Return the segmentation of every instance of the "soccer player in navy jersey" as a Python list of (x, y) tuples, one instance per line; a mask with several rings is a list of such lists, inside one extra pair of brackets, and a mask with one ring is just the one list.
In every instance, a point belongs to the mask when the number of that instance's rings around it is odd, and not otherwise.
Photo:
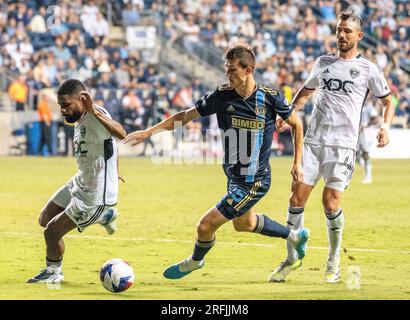
[(124, 141), (134, 146), (159, 131), (173, 130), (178, 122), (184, 124), (201, 117), (216, 114), (221, 131), (225, 152), (223, 168), (228, 179), (226, 195), (213, 207), (204, 214), (197, 225), (197, 237), (192, 255), (182, 261), (167, 268), (164, 272), (164, 276), (169, 279), (178, 279), (204, 266), (204, 257), (215, 244), (215, 232), (222, 225), (231, 220), (236, 231), (253, 232), (272, 237), (279, 237), (289, 240), (294, 246), (300, 257), (304, 257), (309, 233), (308, 229), (303, 228), (294, 230), (279, 224), (265, 215), (255, 213), (254, 206), (269, 190), (271, 179), (269, 160), (276, 117), (278, 115), (291, 126), (294, 140), (294, 155), (291, 173), (294, 184), (303, 180), (303, 174), (301, 167), (303, 132), (302, 124), (283, 95), (274, 89), (259, 84), (254, 80), (255, 56), (252, 50), (246, 45), (239, 44), (229, 48), (225, 54), (225, 66), (228, 83), (220, 86), (216, 90), (197, 101), (194, 107), (176, 114), (156, 125), (145, 130), (130, 133)]

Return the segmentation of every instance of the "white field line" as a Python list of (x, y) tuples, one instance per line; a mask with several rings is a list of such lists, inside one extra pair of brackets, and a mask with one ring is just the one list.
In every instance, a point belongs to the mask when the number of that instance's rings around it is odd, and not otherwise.
[[(138, 242), (136, 241), (145, 242), (165, 242), (188, 243), (192, 244), (195, 242), (190, 240), (168, 239), (154, 239), (131, 237), (118, 237), (98, 236), (76, 235), (66, 235), (65, 238), (77, 238), (97, 240), (125, 241)], [(348, 248), (347, 251), (358, 252), (380, 253), (403, 254), (410, 254), (410, 251), (404, 250), (384, 250), (380, 249), (358, 248)], [(267, 247), (279, 247), (274, 244), (243, 243), (229, 242), (225, 242), (217, 241), (217, 244), (224, 245), (234, 246)], [(15, 237), (43, 237), (43, 234), (30, 233), (8, 232), (0, 232), (0, 238)], [(318, 250), (328, 250), (328, 247), (308, 246), (309, 249)]]

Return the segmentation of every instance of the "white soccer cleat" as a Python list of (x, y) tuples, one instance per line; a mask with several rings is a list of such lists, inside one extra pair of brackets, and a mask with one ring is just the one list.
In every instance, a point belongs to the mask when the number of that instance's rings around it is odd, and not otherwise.
[(325, 281), (329, 283), (336, 283), (340, 281), (340, 257), (338, 256), (332, 259), (329, 258), (326, 265), (325, 276)]
[(114, 234), (117, 229), (117, 225), (116, 220), (119, 215), (118, 210), (115, 208), (110, 208), (105, 214), (101, 223), (106, 230), (109, 235), (110, 235)]
[(366, 177), (362, 180), (362, 184), (371, 184), (372, 182), (372, 178), (370, 177)]
[(291, 272), (299, 268), (302, 264), (302, 260), (298, 259), (295, 263), (292, 263), (286, 260), (286, 261), (281, 262), (279, 266), (272, 272), (268, 278), (268, 282), (284, 282), (287, 275)]
[(63, 282), (64, 281), (64, 277), (62, 272), (61, 269), (50, 268), (48, 267), (42, 270), (41, 270), (39, 274), (32, 278), (28, 280), (27, 279), (27, 283), (42, 283), (55, 284), (59, 284)]

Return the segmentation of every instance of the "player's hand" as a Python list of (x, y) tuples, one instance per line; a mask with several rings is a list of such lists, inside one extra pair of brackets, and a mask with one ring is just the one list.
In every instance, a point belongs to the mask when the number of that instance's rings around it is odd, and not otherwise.
[(297, 184), (303, 182), (304, 173), (303, 172), (300, 164), (293, 164), (291, 171), (292, 179), (292, 184)]
[(277, 132), (281, 133), (290, 128), (290, 127), (283, 119), (279, 118), (277, 118), (275, 123), (275, 127), (277, 131)]
[(380, 128), (377, 135), (377, 139), (378, 143), (377, 147), (380, 148), (385, 147), (389, 142), (388, 133), (386, 129)]
[(148, 134), (146, 130), (142, 130), (140, 131), (136, 131), (131, 133), (127, 135), (123, 141), (125, 143), (131, 143), (131, 146), (135, 146), (143, 142), (148, 136)]
[(92, 98), (90, 94), (86, 91), (81, 91), (80, 94), (80, 98), (86, 111), (91, 114), (95, 115), (97, 111), (94, 105), (93, 99)]

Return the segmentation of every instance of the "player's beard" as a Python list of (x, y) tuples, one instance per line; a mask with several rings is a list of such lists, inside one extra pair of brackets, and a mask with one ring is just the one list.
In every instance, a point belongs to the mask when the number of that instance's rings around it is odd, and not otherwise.
[(337, 42), (337, 47), (339, 51), (343, 52), (347, 52), (354, 48), (355, 44), (356, 43), (343, 43), (343, 47), (340, 46), (339, 42)]
[(81, 118), (82, 114), (78, 112), (76, 113), (76, 112), (72, 114), (74, 115), (68, 116), (63, 117), (65, 118), (65, 122), (69, 124), (73, 124), (79, 120)]

